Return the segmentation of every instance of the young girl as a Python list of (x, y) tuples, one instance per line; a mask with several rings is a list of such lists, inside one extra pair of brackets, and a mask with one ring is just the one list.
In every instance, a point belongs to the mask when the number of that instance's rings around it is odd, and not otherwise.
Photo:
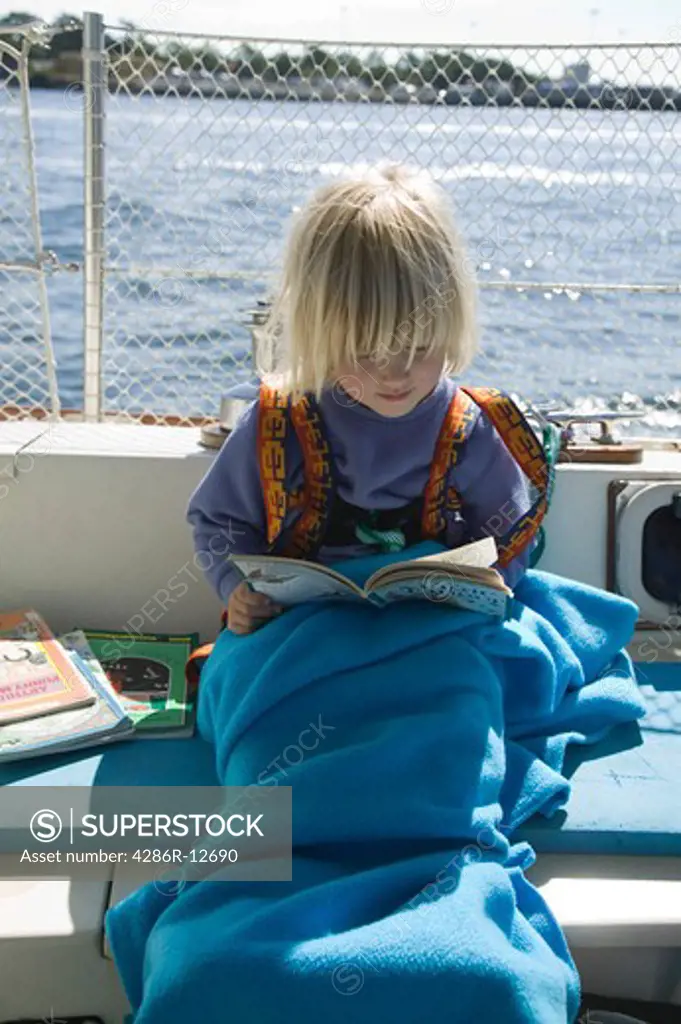
[[(476, 352), (475, 287), (445, 196), (431, 181), (392, 167), (320, 189), (298, 217), (286, 253), (283, 279), (263, 341), (266, 369), (260, 396), (246, 411), (192, 497), (188, 512), (197, 551), (205, 552), (206, 574), (227, 609), (227, 624), (234, 633), (250, 633), (282, 610), (249, 587), (223, 556), (225, 535), (230, 537), (230, 553), (280, 553), (330, 562), (361, 554), (402, 548), (430, 536), (451, 547), (492, 534), (505, 554), (496, 565), (512, 588), (524, 573), (542, 510), (532, 506), (527, 478), (539, 480), (537, 442), (513, 403), (502, 393), (473, 388), (468, 395), (451, 377), (467, 368)], [(516, 459), (527, 454), (523, 469)]]
[[(605, 721), (632, 721), (643, 714), (630, 663), (615, 660), (621, 638), (632, 634), (637, 609), (625, 599), (537, 572), (519, 593), (518, 605), (527, 608), (511, 625), (400, 603), (379, 610), (341, 602), (293, 608), (251, 641), (243, 638), (279, 612), (236, 578), (224, 550), (277, 553), (329, 561), (369, 552), (401, 550), (425, 538), (451, 546), (491, 533), (496, 538), (500, 570), (512, 586), (521, 578), (550, 494), (549, 470), (538, 440), (508, 396), (490, 389), (465, 389), (451, 379), (470, 363), (475, 350), (473, 285), (442, 195), (431, 185), (396, 169), (325, 188), (297, 219), (268, 333), (269, 376), (191, 499), (189, 515), (208, 575), (227, 608), (227, 625), (202, 669), (197, 723), (222, 785), (246, 787), (245, 794), (294, 792), (290, 866), (274, 832), (254, 856), (282, 880), (264, 891), (247, 868), (231, 885), (192, 885), (170, 899), (154, 884), (110, 913), (109, 936), (140, 1022), (222, 1021), (228, 1000), (230, 1021), (336, 1022), (503, 1021), (507, 1024), (573, 1024), (578, 1014), (579, 980), (564, 937), (543, 898), (522, 875), (534, 858), (527, 843), (511, 844), (507, 835), (536, 811), (549, 817), (566, 798), (567, 779), (561, 778), (563, 741), (600, 739)], [(574, 696), (588, 688), (586, 662), (604, 672), (582, 704)], [(347, 969), (362, 978), (349, 1015)], [(540, 738), (552, 752), (550, 766), (532, 748)]]

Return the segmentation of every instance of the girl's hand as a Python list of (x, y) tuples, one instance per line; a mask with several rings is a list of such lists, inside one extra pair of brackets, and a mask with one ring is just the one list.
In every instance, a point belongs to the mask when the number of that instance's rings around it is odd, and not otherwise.
[(236, 634), (248, 634), (259, 628), (272, 618), (279, 614), (284, 609), (279, 605), (275, 604), (269, 597), (253, 590), (246, 581), (242, 581), (230, 595), (227, 606), (228, 629)]

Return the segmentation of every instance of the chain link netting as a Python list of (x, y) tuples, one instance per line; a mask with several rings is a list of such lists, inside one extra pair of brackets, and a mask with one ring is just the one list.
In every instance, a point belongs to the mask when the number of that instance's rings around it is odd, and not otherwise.
[[(110, 90), (107, 111), (107, 274), (103, 371), (105, 408), (186, 416), (214, 414), (228, 385), (252, 377), (249, 313), (266, 300), (276, 280), (287, 220), (316, 186), (341, 174), (386, 160), (426, 168), (451, 194), (482, 291), (483, 353), (471, 371), (475, 382), (500, 382), (547, 404), (609, 400), (610, 408), (645, 408), (662, 429), (681, 409), (678, 337), (680, 224), (678, 194), (681, 159), (681, 94), (669, 85), (680, 79), (681, 49), (675, 45), (410, 51), (392, 46), (324, 45), (143, 33), (106, 29)], [(618, 376), (617, 395), (609, 384)]]
[[(101, 360), (85, 379), (96, 390), (101, 415), (179, 423), (215, 415), (230, 384), (253, 380), (253, 328), (275, 286), (287, 225), (316, 186), (386, 160), (426, 169), (450, 193), (467, 244), (470, 270), (480, 282), (482, 353), (467, 376), (468, 383), (496, 383), (543, 406), (566, 405), (644, 413), (649, 431), (677, 431), (681, 422), (681, 371), (679, 349), (681, 126), (681, 49), (678, 39), (657, 45), (437, 48), (205, 37), (109, 27), (105, 31), (105, 211), (104, 310)], [(50, 345), (35, 191), (31, 133), (17, 47), (0, 34), (0, 136), (3, 170), (0, 186), (0, 357), (0, 407), (58, 409)], [(67, 314), (60, 304), (57, 356), (70, 366), (83, 350), (79, 310)], [(69, 121), (90, 113), (75, 79), (63, 95)], [(45, 148), (46, 182), (57, 191), (61, 163)], [(65, 406), (75, 407), (82, 399), (66, 373), (61, 381)], [(80, 66), (79, 54), (62, 53), (62, 70)]]
[(9, 36), (0, 34), (0, 150), (2, 165), (0, 186), (0, 419), (19, 418), (29, 415), (41, 416), (58, 412), (54, 363), (51, 357), (50, 335), (37, 208), (37, 186), (34, 171), (29, 99), (26, 73), (28, 47), (23, 33), (16, 32)]

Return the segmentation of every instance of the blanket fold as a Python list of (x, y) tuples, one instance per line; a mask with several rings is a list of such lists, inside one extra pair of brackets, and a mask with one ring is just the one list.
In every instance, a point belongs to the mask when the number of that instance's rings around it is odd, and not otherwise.
[[(248, 637), (220, 636), (201, 678), (199, 731), (214, 744), (218, 776), (224, 785), (292, 785), (293, 793), (294, 876), (291, 883), (199, 882), (171, 894), (149, 884), (109, 912), (106, 930), (138, 1024), (314, 1022), (451, 1022), (455, 1024), (571, 1024), (577, 1013), (580, 986), (564, 937), (543, 899), (523, 874), (535, 856), (526, 844), (513, 844), (513, 831), (536, 812), (550, 816), (569, 799), (569, 784), (562, 773), (567, 744), (595, 742), (617, 722), (637, 719), (645, 713), (629, 657), (621, 650), (633, 631), (638, 609), (627, 599), (531, 569), (517, 587), (511, 618), (504, 622), (422, 601), (381, 608), (339, 602), (298, 606)], [(361, 580), (389, 557), (344, 563), (341, 570)]]

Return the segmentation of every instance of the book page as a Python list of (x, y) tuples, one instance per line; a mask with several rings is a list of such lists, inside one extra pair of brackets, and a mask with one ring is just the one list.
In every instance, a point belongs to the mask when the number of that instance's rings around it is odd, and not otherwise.
[(497, 546), (494, 537), (488, 536), (453, 549), (415, 560), (430, 565), (436, 562), (448, 565), (456, 565), (478, 567), (490, 567), (497, 561), (498, 555)]
[(460, 581), (472, 583), (492, 589), (504, 591), (511, 595), (512, 591), (507, 586), (501, 574), (495, 569), (453, 565), (430, 568), (425, 573), (422, 567), (403, 567), (399, 570), (375, 579), (371, 585), (369, 592), (373, 593), (381, 591), (385, 587), (401, 581), (415, 581), (427, 590), (440, 589), (451, 581)]
[(508, 599), (512, 592), (507, 588), (503, 591), (453, 577), (446, 577), (442, 574), (438, 574), (441, 580), (442, 586), (429, 588), (423, 578), (413, 577), (399, 580), (388, 580), (374, 593), (383, 605), (397, 601), (412, 600), (429, 601), (435, 604), (448, 605), (461, 609), (474, 611), (498, 618), (505, 617)]
[[(494, 537), (488, 537), (457, 548), (405, 561), (395, 562), (379, 570), (370, 576), (365, 585), (367, 591), (376, 589), (390, 578), (397, 578), (407, 575), (425, 577), (429, 574), (449, 571), (454, 575), (464, 578), (477, 578), (484, 581), (486, 576), (490, 585), (494, 585), (495, 578), (501, 578), (497, 571), (490, 568), (499, 556)], [(468, 569), (481, 571), (468, 573)]]
[(309, 601), (328, 598), (363, 599), (363, 591), (349, 580), (327, 567), (293, 559), (264, 556), (232, 555), (229, 560), (234, 563), (253, 589), (268, 596), (275, 602), (284, 606), (290, 606)]

